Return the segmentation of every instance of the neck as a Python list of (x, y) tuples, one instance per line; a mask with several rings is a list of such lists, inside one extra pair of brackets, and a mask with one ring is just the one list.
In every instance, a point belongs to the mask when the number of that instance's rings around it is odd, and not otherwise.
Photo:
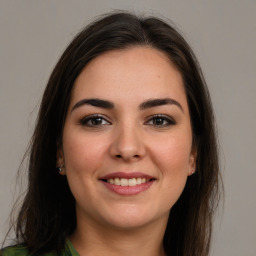
[(107, 227), (97, 223), (77, 223), (77, 227), (74, 233), (70, 238), (72, 243), (80, 255), (93, 256), (111, 255), (114, 256), (118, 255), (128, 256), (132, 255), (149, 256), (163, 256), (165, 255), (162, 242), (167, 221), (160, 221), (157, 223), (151, 223), (141, 227), (126, 229), (122, 229), (110, 227)]

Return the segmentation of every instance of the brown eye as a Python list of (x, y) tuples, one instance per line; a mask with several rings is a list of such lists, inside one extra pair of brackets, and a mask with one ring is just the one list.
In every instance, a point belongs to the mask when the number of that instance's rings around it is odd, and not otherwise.
[(145, 123), (148, 125), (152, 125), (158, 127), (164, 127), (172, 125), (175, 125), (176, 123), (171, 117), (164, 115), (156, 115), (152, 117)]
[(108, 125), (112, 124), (103, 117), (104, 116), (98, 115), (92, 115), (87, 117), (86, 117), (80, 120), (80, 124), (84, 126), (92, 127), (105, 126), (103, 125)]
[(103, 122), (103, 118), (99, 117), (95, 117), (97, 118), (91, 118), (90, 122), (92, 126), (93, 125), (101, 125)]
[(158, 126), (161, 125), (165, 125), (166, 124), (166, 120), (165, 119), (160, 117), (157, 117), (153, 119), (153, 124)]

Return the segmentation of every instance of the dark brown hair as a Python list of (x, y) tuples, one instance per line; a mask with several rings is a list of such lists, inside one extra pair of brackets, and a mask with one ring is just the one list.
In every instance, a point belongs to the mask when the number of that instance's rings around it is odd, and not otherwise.
[(145, 46), (157, 49), (166, 54), (182, 75), (190, 112), (192, 126), (194, 146), (197, 150), (196, 173), (190, 177), (180, 198), (171, 210), (170, 215), (163, 242), (166, 254), (174, 256), (206, 256), (209, 252), (212, 228), (212, 217), (219, 199), (221, 185), (218, 157), (214, 117), (207, 87), (197, 60), (190, 47), (174, 27), (155, 17), (138, 17), (129, 13), (119, 12), (105, 15), (88, 26), (77, 35), (69, 45), (54, 68), (44, 93), (30, 149), (28, 175), (28, 189), (18, 216), (15, 227), (17, 241), (25, 244), (31, 253), (44, 253), (54, 250), (59, 252), (63, 249), (66, 239), (74, 230), (76, 226), (75, 201), (69, 187), (65, 176), (59, 175), (56, 169), (56, 158), (57, 146), (62, 142), (62, 133), (73, 85), (75, 80), (86, 65), (94, 58), (108, 51), (136, 46)]

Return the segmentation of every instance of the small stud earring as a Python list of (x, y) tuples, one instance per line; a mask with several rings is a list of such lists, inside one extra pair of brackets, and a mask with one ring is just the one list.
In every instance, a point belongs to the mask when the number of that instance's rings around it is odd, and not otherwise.
[(195, 169), (192, 169), (191, 175), (193, 175), (195, 173)]
[(60, 174), (63, 170), (62, 168), (64, 168), (64, 166), (59, 166), (61, 167), (57, 167), (57, 168)]

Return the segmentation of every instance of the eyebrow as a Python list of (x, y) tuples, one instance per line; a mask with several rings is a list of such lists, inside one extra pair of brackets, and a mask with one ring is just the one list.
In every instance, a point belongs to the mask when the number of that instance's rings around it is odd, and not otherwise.
[(108, 109), (112, 109), (114, 108), (114, 104), (112, 102), (96, 98), (91, 98), (93, 99), (83, 99), (77, 102), (73, 107), (71, 111), (71, 112), (76, 109), (80, 107), (81, 106), (85, 105), (89, 105), (102, 108)]
[(181, 109), (183, 113), (184, 111), (180, 103), (177, 101), (173, 99), (169, 98), (164, 98), (162, 99), (151, 99), (144, 102), (140, 104), (139, 108), (140, 110), (144, 110), (149, 108), (165, 105), (175, 105)]
[[(72, 108), (71, 112), (80, 107), (84, 105), (89, 105), (101, 108), (108, 109), (113, 109), (114, 107), (114, 103), (106, 100), (96, 98), (92, 98), (90, 99), (83, 99), (77, 102)], [(184, 112), (184, 111), (180, 103), (177, 101), (173, 99), (169, 98), (163, 98), (161, 99), (150, 99), (144, 102), (143, 102), (139, 105), (139, 109), (142, 110), (159, 106), (166, 105), (175, 105), (178, 107)]]

